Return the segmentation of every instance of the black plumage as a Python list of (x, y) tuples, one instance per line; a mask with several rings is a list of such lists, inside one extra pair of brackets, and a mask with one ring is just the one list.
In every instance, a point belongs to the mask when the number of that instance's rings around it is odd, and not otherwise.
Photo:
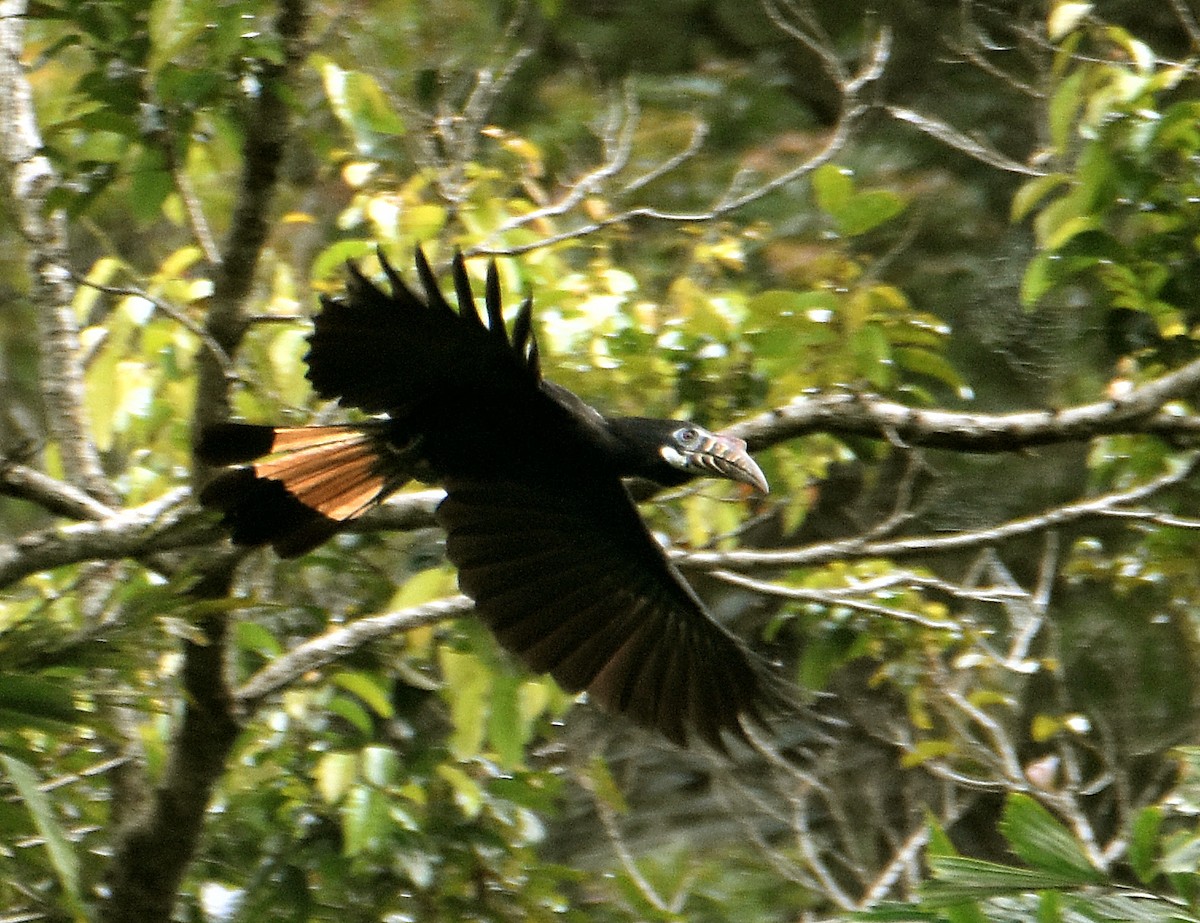
[(382, 291), (351, 264), (345, 294), (324, 299), (310, 339), (307, 376), (318, 395), (383, 417), (364, 424), (281, 428), (228, 422), (203, 432), (197, 455), (211, 465), (240, 465), (218, 473), (200, 494), (202, 504), (221, 511), (235, 543), (270, 544), (284, 557), (308, 551), (413, 478), (442, 484), (448, 493), (437, 512), (461, 586), (501, 643), (536, 671), (548, 672), (568, 691), (587, 690), (591, 698), (682, 745), (695, 735), (721, 750), (725, 733), (744, 738), (742, 718), (758, 720), (789, 698), (785, 684), (735, 636), (712, 619), (642, 522), (621, 478), (639, 476), (672, 486), (697, 475), (722, 476), (767, 491), (766, 481), (741, 442), (676, 420), (604, 417), (569, 391), (543, 378), (527, 299), (506, 333), (495, 263), (489, 269), (481, 318), (461, 256), (453, 264), (457, 311), (446, 301), (421, 251), (416, 260), (425, 298), (415, 295), (381, 255), (391, 292)]

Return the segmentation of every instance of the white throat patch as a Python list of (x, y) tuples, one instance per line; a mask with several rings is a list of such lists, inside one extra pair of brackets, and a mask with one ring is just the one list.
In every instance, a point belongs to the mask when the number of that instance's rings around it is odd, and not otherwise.
[(660, 455), (667, 463), (676, 468), (682, 470), (689, 470), (689, 464), (686, 456), (673, 447), (668, 445), (663, 445), (659, 451)]

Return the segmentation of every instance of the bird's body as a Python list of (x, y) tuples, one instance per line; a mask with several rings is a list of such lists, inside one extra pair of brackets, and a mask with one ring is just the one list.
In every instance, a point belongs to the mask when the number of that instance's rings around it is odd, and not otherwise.
[(549, 672), (569, 691), (585, 690), (607, 707), (684, 744), (692, 732), (721, 749), (723, 731), (742, 737), (741, 717), (758, 718), (784, 695), (767, 666), (710, 616), (644, 526), (621, 478), (638, 476), (670, 486), (700, 474), (724, 476), (766, 490), (765, 480), (739, 440), (712, 434), (681, 421), (605, 417), (569, 391), (543, 378), (527, 300), (508, 334), (503, 323), (496, 269), (489, 271), (485, 301), (487, 326), (477, 312), (461, 258), (453, 268), (459, 311), (447, 304), (421, 252), (416, 259), (426, 298), (416, 297), (384, 261), (392, 291), (385, 294), (352, 267), (345, 297), (325, 299), (310, 341), (308, 376), (317, 394), (383, 417), (363, 424), (284, 428), (232, 423), (212, 427), (199, 440), (198, 455), (209, 464), (241, 465), (218, 474), (200, 494), (203, 504), (222, 511), (235, 543), (272, 545), (285, 557), (309, 550), (413, 478), (442, 484), (448, 492), (436, 515), (447, 532), (447, 555), (459, 570), (459, 584), (502, 644), (535, 670)]

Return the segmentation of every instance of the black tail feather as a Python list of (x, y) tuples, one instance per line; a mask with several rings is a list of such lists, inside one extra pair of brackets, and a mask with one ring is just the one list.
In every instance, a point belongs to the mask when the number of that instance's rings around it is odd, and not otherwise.
[(196, 447), (196, 456), (208, 465), (219, 466), (249, 462), (268, 454), (272, 449), (276, 430), (273, 426), (228, 422), (205, 427)]
[(343, 524), (326, 517), (297, 500), (280, 482), (257, 477), (251, 467), (240, 467), (221, 472), (202, 491), (199, 498), (202, 505), (221, 512), (232, 541), (237, 545), (252, 546), (270, 544), (281, 557), (294, 557), (313, 549), (334, 535)]

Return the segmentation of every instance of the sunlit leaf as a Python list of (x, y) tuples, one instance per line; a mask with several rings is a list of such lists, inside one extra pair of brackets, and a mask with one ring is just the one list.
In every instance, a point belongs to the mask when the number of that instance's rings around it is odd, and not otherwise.
[(470, 818), (477, 816), (483, 805), (484, 793), (478, 783), (457, 766), (446, 764), (442, 764), (437, 767), (437, 774), (451, 786), (454, 800), (464, 816)]
[(1059, 2), (1052, 9), (1047, 19), (1047, 33), (1051, 41), (1060, 41), (1065, 35), (1073, 30), (1092, 10), (1094, 4), (1083, 2)]
[(828, 215), (837, 218), (854, 195), (855, 189), (852, 171), (834, 164), (825, 164), (814, 171), (811, 181), (818, 207)]
[(456, 651), (443, 646), (437, 653), (445, 682), (443, 693), (450, 705), (454, 729), (450, 742), (453, 752), (460, 758), (468, 758), (479, 754), (484, 741), (487, 712), (487, 697), (491, 687), (491, 678), (488, 670), (475, 655)]
[(369, 706), (376, 715), (386, 719), (394, 716), (394, 710), (389, 697), (389, 686), (377, 675), (364, 672), (339, 672), (332, 678), (335, 684), (352, 693)]
[(317, 790), (326, 803), (333, 804), (339, 802), (357, 779), (357, 759), (353, 753), (331, 752), (322, 755), (313, 771)]

